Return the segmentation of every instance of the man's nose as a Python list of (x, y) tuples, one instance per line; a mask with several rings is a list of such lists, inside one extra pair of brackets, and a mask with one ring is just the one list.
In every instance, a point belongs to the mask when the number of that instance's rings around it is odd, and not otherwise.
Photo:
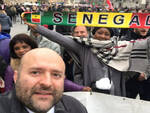
[(82, 35), (79, 31), (77, 35), (79, 37)]
[(48, 73), (46, 73), (43, 75), (41, 80), (40, 81), (41, 84), (47, 86), (48, 87), (52, 85), (52, 79), (51, 74), (47, 72)]

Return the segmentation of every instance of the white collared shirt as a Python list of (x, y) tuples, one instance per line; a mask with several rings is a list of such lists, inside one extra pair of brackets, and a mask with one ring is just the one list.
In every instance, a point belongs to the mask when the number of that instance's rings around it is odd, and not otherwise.
[[(54, 107), (53, 107), (46, 113), (54, 113)], [(26, 107), (27, 111), (30, 113), (35, 113), (32, 111)]]

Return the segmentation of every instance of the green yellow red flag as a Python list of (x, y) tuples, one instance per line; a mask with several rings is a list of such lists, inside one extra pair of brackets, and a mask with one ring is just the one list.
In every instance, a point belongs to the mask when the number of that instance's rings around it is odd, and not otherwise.
[(41, 15), (39, 14), (32, 14), (31, 17), (31, 22), (34, 23), (41, 23)]

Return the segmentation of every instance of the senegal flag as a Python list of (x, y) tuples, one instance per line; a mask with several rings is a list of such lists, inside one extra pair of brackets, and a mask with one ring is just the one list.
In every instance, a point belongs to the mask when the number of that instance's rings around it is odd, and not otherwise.
[(32, 13), (31, 18), (32, 23), (40, 23), (41, 21), (40, 22), (41, 18), (40, 14), (33, 14)]

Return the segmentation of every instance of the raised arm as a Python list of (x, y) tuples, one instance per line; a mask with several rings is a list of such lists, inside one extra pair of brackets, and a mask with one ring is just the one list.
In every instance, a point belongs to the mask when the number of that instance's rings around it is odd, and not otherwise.
[(44, 36), (48, 39), (59, 44), (68, 50), (69, 50), (76, 53), (76, 54), (80, 54), (80, 51), (82, 47), (82, 45), (74, 41), (73, 39), (63, 35), (54, 31), (48, 29), (42, 26), (28, 23), (25, 23), (28, 25), (33, 29), (37, 31), (39, 33)]

